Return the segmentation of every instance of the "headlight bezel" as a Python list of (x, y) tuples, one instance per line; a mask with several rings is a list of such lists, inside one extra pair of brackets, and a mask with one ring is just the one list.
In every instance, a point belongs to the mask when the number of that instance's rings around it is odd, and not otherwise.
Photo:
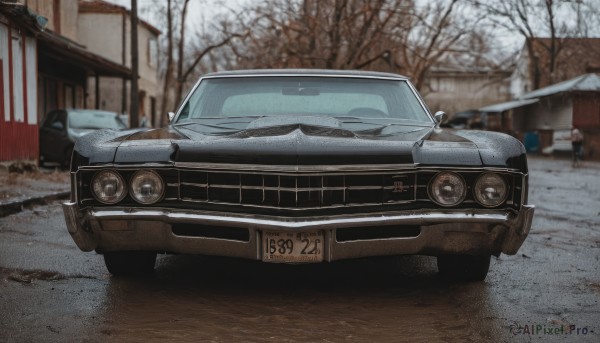
[[(468, 189), (468, 185), (464, 177), (460, 174), (455, 172), (447, 171), (442, 171), (437, 173), (431, 178), (427, 187), (428, 195), (431, 201), (440, 206), (449, 208), (458, 206), (464, 202), (466, 198)], [(459, 198), (457, 202), (451, 204), (447, 204), (440, 202), (434, 195), (434, 191), (433, 189), (435, 182), (444, 175), (450, 175), (459, 179), (462, 184), (463, 191)]]
[[(107, 169), (96, 172), (93, 176), (90, 183), (91, 193), (95, 200), (103, 204), (110, 205), (118, 203), (122, 201), (128, 194), (129, 190), (124, 178), (120, 173), (114, 170)], [(115, 199), (117, 200), (109, 201), (102, 199), (96, 192), (96, 188), (95, 186), (98, 179), (102, 174), (110, 174), (116, 177), (120, 183), (121, 187), (121, 194)]]
[[(495, 208), (500, 206), (505, 203), (508, 198), (509, 194), (509, 184), (504, 176), (498, 173), (492, 172), (486, 172), (479, 175), (476, 179), (472, 187), (472, 194), (475, 201), (480, 205), (486, 208)], [(500, 201), (494, 204), (488, 204), (481, 200), (478, 195), (481, 188), (480, 183), (485, 176), (493, 176), (499, 178), (502, 182), (504, 186), (504, 194)]]
[[(154, 170), (150, 169), (141, 169), (134, 172), (129, 179), (129, 183), (128, 188), (130, 197), (136, 202), (143, 205), (152, 205), (162, 201), (165, 195), (166, 189), (166, 185), (165, 181), (159, 173)], [(158, 179), (161, 187), (161, 191), (159, 195), (152, 201), (144, 201), (138, 198), (137, 194), (134, 190), (136, 177), (138, 177), (143, 173), (148, 173), (152, 175)]]

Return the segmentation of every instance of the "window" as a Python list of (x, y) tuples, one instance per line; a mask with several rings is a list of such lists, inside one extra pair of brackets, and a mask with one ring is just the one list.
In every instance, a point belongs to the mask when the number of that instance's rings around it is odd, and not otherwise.
[(4, 113), (5, 109), (4, 104), (4, 86), (3, 67), (3, 61), (0, 57), (0, 118), (4, 118)]
[(148, 65), (152, 67), (156, 67), (157, 65), (158, 46), (157, 39), (155, 38), (150, 38), (148, 41), (148, 51), (147, 49), (148, 55), (147, 57), (148, 61)]
[(281, 93), (274, 94), (267, 92), (260, 93), (241, 94), (228, 97), (223, 104), (221, 111), (221, 116), (267, 115), (288, 114), (292, 114), (306, 115), (322, 113), (324, 114), (345, 115), (354, 109), (367, 107), (380, 111), (387, 116), (387, 107), (385, 101), (381, 95), (369, 94), (356, 94), (324, 93), (317, 96), (307, 95), (309, 96), (291, 96)]
[(280, 77), (254, 77), (205, 79), (195, 91), (179, 116), (179, 120), (209, 117), (264, 116), (292, 115), (371, 118), (386, 118), (403, 119), (427, 122), (431, 121), (407, 82), (399, 80), (323, 77), (294, 77), (282, 76)]

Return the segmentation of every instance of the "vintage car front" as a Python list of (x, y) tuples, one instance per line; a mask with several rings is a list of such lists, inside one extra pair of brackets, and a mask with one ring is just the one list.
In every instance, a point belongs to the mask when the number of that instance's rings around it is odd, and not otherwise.
[(225, 256), (284, 263), (313, 263), (374, 256), (416, 254), (436, 256), (440, 274), (470, 280), (483, 280), (489, 271), (490, 255), (515, 254), (530, 231), (534, 207), (527, 204), (528, 180), (526, 154), (520, 141), (500, 133), (439, 128), (442, 114), (433, 117), (408, 80), (396, 74), (310, 70), (228, 71), (204, 76), (192, 89), (168, 127), (140, 132), (101, 131), (85, 136), (76, 143), (71, 165), (72, 197), (63, 207), (69, 233), (81, 250), (101, 253), (111, 274), (124, 274), (153, 270), (157, 253), (177, 253)]

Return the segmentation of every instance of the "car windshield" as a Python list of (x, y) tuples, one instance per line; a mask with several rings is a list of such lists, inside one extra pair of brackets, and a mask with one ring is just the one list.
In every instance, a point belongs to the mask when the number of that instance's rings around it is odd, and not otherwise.
[(125, 125), (119, 120), (115, 113), (107, 112), (79, 111), (69, 112), (69, 127), (75, 129), (126, 129)]
[(347, 120), (374, 120), (386, 119), (399, 120), (407, 120), (431, 124), (431, 119), (407, 81), (368, 78), (279, 76), (259, 76), (257, 77), (240, 77), (208, 78), (203, 80), (184, 105), (177, 119), (177, 123), (184, 123), (205, 118), (281, 116), (324, 116)]

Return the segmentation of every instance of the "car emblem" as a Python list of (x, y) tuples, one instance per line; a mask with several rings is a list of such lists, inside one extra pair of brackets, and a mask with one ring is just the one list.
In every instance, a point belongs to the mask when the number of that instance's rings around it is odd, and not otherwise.
[(409, 186), (404, 186), (404, 185), (403, 181), (394, 181), (393, 186), (393, 191), (391, 192), (405, 192), (408, 190)]

